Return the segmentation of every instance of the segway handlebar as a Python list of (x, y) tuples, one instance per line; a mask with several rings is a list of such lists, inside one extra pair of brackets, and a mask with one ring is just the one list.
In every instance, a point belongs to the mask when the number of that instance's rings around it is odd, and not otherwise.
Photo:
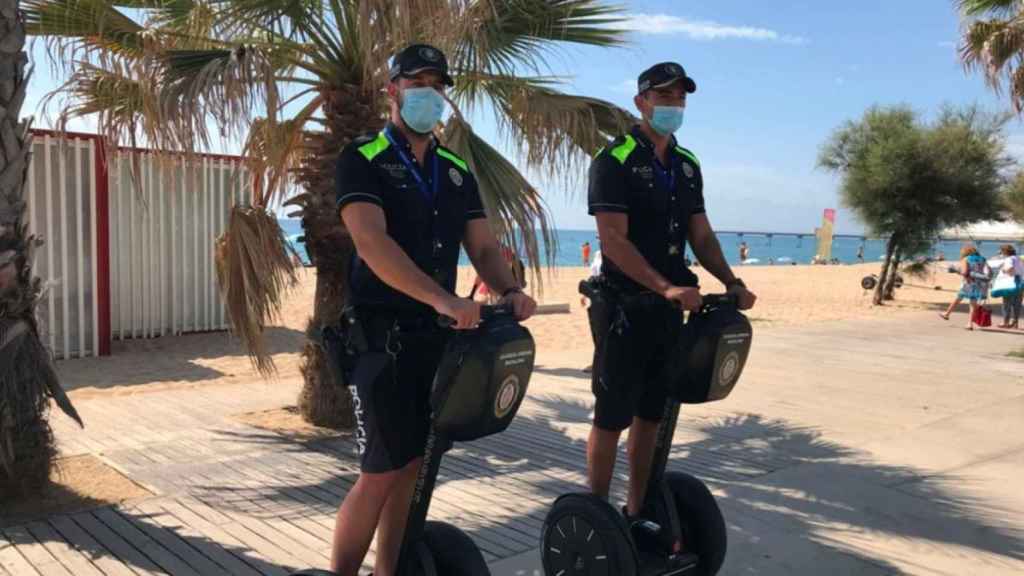
[(725, 305), (738, 306), (738, 297), (733, 293), (719, 293), (717, 294), (706, 294), (702, 296), (702, 306), (720, 306)]
[[(514, 310), (512, 306), (507, 304), (487, 305), (481, 305), (480, 317), (482, 322), (501, 317), (514, 315)], [(455, 319), (445, 315), (438, 315), (438, 324), (444, 328), (450, 328), (456, 324)]]

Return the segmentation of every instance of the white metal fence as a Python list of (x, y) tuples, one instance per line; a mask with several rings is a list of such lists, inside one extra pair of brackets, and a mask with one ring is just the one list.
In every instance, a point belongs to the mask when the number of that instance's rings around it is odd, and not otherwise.
[(34, 137), (31, 163), (26, 184), (28, 201), (30, 231), (44, 239), (45, 244), (35, 255), (34, 272), (44, 280), (46, 289), (39, 311), (44, 339), (58, 358), (83, 357), (89, 355), (99, 355), (101, 337), (99, 328), (97, 234), (98, 218), (96, 206), (96, 140), (70, 138), (59, 140), (47, 135)]
[[(123, 339), (226, 329), (228, 322), (218, 293), (214, 260), (215, 240), (226, 228), (229, 209), (236, 203), (248, 201), (247, 175), (237, 162), (221, 158), (203, 157), (187, 165), (182, 157), (160, 157), (146, 151), (118, 152), (110, 161), (110, 231), (111, 327), (112, 337)], [(133, 184), (132, 163), (137, 163), (138, 187)]]
[(33, 156), (27, 183), (30, 232), (42, 236), (46, 244), (35, 254), (34, 269), (48, 287), (39, 309), (45, 339), (58, 359), (107, 353), (110, 340), (225, 329), (229, 326), (217, 289), (214, 261), (215, 239), (225, 230), (230, 206), (250, 201), (251, 179), (238, 158), (199, 156), (186, 163), (183, 157), (160, 156), (144, 150), (119, 150), (106, 156), (96, 135), (33, 133)]

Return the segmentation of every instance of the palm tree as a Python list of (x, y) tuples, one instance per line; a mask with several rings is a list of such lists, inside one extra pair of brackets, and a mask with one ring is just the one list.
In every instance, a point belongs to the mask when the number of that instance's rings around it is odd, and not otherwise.
[(385, 85), (390, 54), (411, 41), (427, 41), (445, 50), (458, 82), (449, 95), (455, 111), (438, 135), (470, 164), (477, 176), (485, 205), (505, 242), (517, 241), (538, 273), (542, 245), (552, 254), (555, 247), (541, 194), (510, 161), (473, 132), (460, 110), (490, 112), (504, 135), (517, 144), (529, 167), (545, 169), (552, 176), (562, 175), (633, 121), (630, 115), (606, 101), (563, 93), (547, 62), (563, 45), (617, 46), (624, 43), (625, 32), (616, 28), (620, 9), (596, 0), (28, 0), (28, 33), (48, 38), (55, 64), (62, 66), (68, 80), (59, 92), (71, 100), (64, 108), (66, 117), (97, 113), (103, 133), (119, 141), (141, 139), (163, 150), (191, 152), (209, 144), (214, 133), (245, 140), (244, 153), (253, 172), (263, 175), (253, 208), (237, 210), (218, 248), (219, 279), (232, 324), (264, 371), (271, 367), (259, 346), (259, 334), (280, 303), (281, 292), (291, 274), (280, 231), (265, 209), (282, 200), (291, 183), (302, 190), (287, 202), (302, 220), (306, 246), (317, 273), (316, 297), (302, 368), (307, 382), (299, 402), (305, 416), (314, 423), (340, 426), (339, 415), (350, 416), (345, 388), (328, 376), (317, 335), (321, 326), (336, 322), (342, 305), (352, 244), (334, 207), (333, 167), (337, 154), (352, 138), (381, 129), (386, 121)]
[(28, 82), (28, 60), (24, 51), (25, 29), (18, 8), (18, 0), (0, 0), (0, 140), (3, 144), (0, 148), (0, 501), (37, 492), (47, 484), (56, 453), (53, 435), (47, 417), (50, 396), (54, 398), (63, 410), (81, 424), (80, 419), (59, 384), (48, 352), (39, 338), (35, 309), (41, 290), (41, 282), (31, 272), (32, 251), (42, 243), (28, 234), (25, 219), (25, 179), (30, 159), (29, 120), (20, 120), (20, 113)]
[(965, 21), (959, 52), (962, 61), (968, 70), (982, 70), (988, 85), (998, 93), (1002, 91), (1004, 82), (1009, 85), (1009, 93), (1013, 106), (1018, 113), (1024, 112), (1024, 3), (1017, 0), (957, 0)]

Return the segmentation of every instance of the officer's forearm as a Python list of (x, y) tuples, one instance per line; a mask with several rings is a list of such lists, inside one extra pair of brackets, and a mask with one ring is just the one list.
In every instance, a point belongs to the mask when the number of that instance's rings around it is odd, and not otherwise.
[(420, 269), (416, 265), (391, 237), (385, 234), (376, 234), (369, 238), (362, 239), (354, 237), (359, 256), (381, 280), (393, 288), (419, 301), (436, 308), (451, 295)]
[(630, 240), (619, 232), (605, 234), (601, 236), (602, 258), (609, 258), (627, 276), (638, 283), (661, 295), (673, 285), (654, 269)]
[(718, 240), (714, 234), (706, 234), (699, 238), (692, 239), (691, 243), (693, 251), (698, 260), (704, 268), (724, 284), (736, 279), (724, 256)]
[(500, 294), (516, 286), (515, 280), (512, 274), (510, 263), (505, 260), (497, 243), (483, 247), (477, 254), (470, 254), (470, 258), (478, 274), (483, 280), (495, 293)]

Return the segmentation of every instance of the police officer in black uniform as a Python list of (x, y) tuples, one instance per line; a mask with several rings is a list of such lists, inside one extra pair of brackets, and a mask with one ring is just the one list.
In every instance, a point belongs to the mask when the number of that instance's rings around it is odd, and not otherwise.
[(357, 256), (350, 275), (350, 288), (342, 338), (350, 352), (344, 366), (356, 404), (358, 446), (361, 456), (361, 474), (337, 511), (331, 570), (343, 576), (356, 576), (376, 529), (378, 535), (375, 576), (395, 575), (397, 557), (428, 430), (429, 390), (449, 332), (438, 327), (438, 314), (454, 318), (456, 330), (474, 328), (480, 320), (480, 304), (454, 296), (460, 244), (485, 282), (513, 306), (519, 320), (534, 313), (536, 302), (521, 292), (489, 226), (474, 177), (465, 161), (439, 143), (433, 134), (446, 105), (441, 93), (453, 84), (443, 52), (431, 46), (419, 44), (406, 47), (393, 60), (387, 92), (391, 105), (390, 121), (383, 131), (354, 141), (342, 151), (336, 173), (337, 201), (343, 222), (354, 240)]
[(702, 304), (696, 276), (686, 267), (685, 254), (687, 241), (701, 264), (739, 298), (740, 309), (752, 308), (756, 298), (731, 271), (705, 213), (700, 163), (694, 154), (678, 144), (673, 134), (681, 127), (687, 94), (696, 92), (696, 84), (678, 63), (665, 61), (641, 73), (634, 102), (643, 120), (598, 153), (589, 170), (589, 212), (596, 217), (603, 258), (601, 284), (606, 289), (611, 306), (592, 307), (591, 320), (602, 337), (595, 350), (592, 386), (596, 399), (593, 425), (588, 444), (588, 475), (592, 492), (607, 499), (621, 431), (630, 427), (628, 446), (630, 473), (627, 518), (639, 514), (651, 468), (657, 431), (668, 394), (667, 384), (658, 378), (668, 350), (681, 324), (678, 309), (695, 310)]

